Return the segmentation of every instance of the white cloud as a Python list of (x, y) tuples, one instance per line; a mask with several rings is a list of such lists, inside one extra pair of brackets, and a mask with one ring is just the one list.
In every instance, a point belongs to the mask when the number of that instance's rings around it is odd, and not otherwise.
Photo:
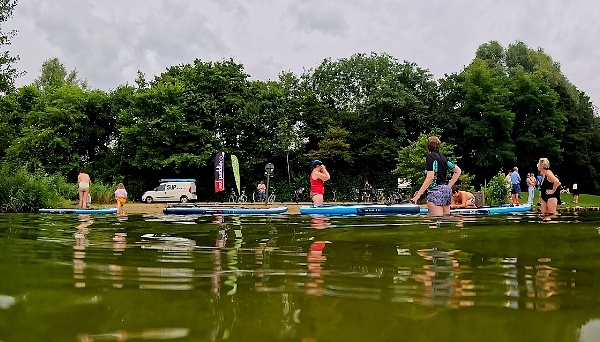
[(599, 24), (596, 19), (600, 5), (593, 2), (514, 0), (501, 2), (489, 0), (435, 0), (420, 2), (409, 0), (382, 0), (374, 2), (363, 0), (308, 0), (299, 2), (290, 0), (249, 0), (244, 2), (219, 0), (102, 0), (56, 0), (50, 1), (20, 0), (13, 19), (8, 21), (3, 29), (15, 28), (20, 31), (11, 48), (12, 52), (22, 57), (18, 67), (30, 73), (17, 81), (21, 85), (31, 82), (38, 74), (43, 61), (56, 56), (70, 69), (77, 68), (80, 77), (87, 78), (91, 86), (107, 90), (134, 80), (138, 69), (150, 76), (161, 73), (169, 66), (191, 62), (196, 58), (215, 61), (234, 57), (254, 79), (275, 79), (281, 71), (299, 72), (317, 65), (325, 58), (348, 57), (355, 53), (386, 52), (400, 60), (407, 60), (429, 70), (438, 78), (447, 73), (458, 72), (473, 59), (478, 45), (495, 39), (505, 46), (519, 40), (534, 48), (541, 47), (557, 61), (568, 78), (596, 101), (600, 101), (600, 75), (592, 71), (600, 55), (598, 44)]

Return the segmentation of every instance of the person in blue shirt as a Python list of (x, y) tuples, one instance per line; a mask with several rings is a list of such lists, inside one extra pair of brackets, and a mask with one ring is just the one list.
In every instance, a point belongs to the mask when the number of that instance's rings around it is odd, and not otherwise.
[(511, 176), (511, 203), (517, 205), (519, 204), (519, 196), (521, 191), (520, 187), (520, 183), (521, 179), (517, 167), (514, 167)]
[[(427, 200), (427, 204), (429, 215), (436, 216), (450, 214), (450, 208), (452, 197), (452, 192), (451, 188), (457, 181), (461, 173), (461, 169), (456, 165), (450, 162), (444, 155), (440, 153), (439, 149), (441, 142), (437, 136), (430, 136), (427, 141), (427, 148), (429, 152), (426, 158), (426, 177), (421, 187), (412, 199), (412, 203), (416, 203), (426, 190), (428, 191)], [(450, 180), (447, 179), (447, 170), (452, 170), (453, 174)]]

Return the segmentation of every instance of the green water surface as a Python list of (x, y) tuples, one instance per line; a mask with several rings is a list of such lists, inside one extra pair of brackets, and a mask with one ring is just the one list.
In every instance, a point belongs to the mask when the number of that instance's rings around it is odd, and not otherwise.
[(313, 217), (294, 215), (262, 216), (202, 216), (132, 215), (128, 217), (75, 215), (0, 214), (0, 341), (133, 341), (156, 340), (191, 341), (586, 341), (600, 341), (600, 215), (595, 213), (562, 215), (549, 221), (536, 214), (453, 217), (435, 223), (422, 216), (340, 217)]

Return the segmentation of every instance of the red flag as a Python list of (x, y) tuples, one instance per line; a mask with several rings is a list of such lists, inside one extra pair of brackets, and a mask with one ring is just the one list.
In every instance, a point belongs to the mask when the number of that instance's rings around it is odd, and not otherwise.
[(218, 152), (215, 157), (214, 165), (215, 185), (215, 193), (221, 191), (225, 190), (224, 177), (224, 164), (225, 152)]

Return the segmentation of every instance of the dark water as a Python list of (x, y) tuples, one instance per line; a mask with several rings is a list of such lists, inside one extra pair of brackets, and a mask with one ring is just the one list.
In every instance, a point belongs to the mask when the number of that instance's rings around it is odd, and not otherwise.
[(564, 215), (549, 222), (536, 215), (455, 217), (435, 224), (420, 216), (314, 218), (303, 216), (243, 217), (136, 215), (130, 217), (20, 214), (0, 214), (0, 341), (132, 341), (155, 340), (194, 341), (600, 341), (600, 214)]

